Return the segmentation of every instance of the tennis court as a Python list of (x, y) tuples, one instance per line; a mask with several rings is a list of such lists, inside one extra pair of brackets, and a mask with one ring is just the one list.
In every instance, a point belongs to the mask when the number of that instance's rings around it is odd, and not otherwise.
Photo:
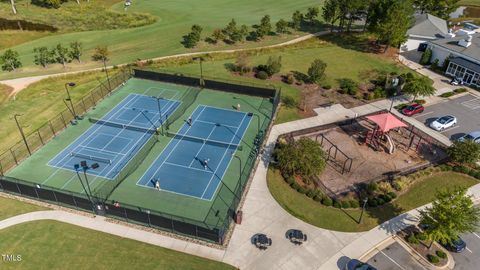
[(96, 119), (90, 118), (90, 121), (95, 123), (67, 147), (56, 156), (48, 162), (48, 166), (75, 171), (74, 166), (84, 160), (97, 163), (101, 166), (96, 170), (88, 170), (89, 174), (98, 176), (109, 179), (114, 179), (149, 139), (157, 132), (157, 128), (161, 126), (165, 121), (175, 110), (181, 102), (171, 99), (158, 98), (155, 96), (149, 96), (137, 94), (130, 94), (125, 98), (101, 119)]
[(237, 150), (240, 150), (239, 146), (252, 118), (253, 114), (231, 110), (200, 105), (193, 112), (176, 134), (167, 134), (173, 138), (170, 142), (137, 183), (137, 185), (149, 188), (156, 188), (158, 184), (161, 191), (166, 191), (206, 200), (212, 199), (227, 169)]

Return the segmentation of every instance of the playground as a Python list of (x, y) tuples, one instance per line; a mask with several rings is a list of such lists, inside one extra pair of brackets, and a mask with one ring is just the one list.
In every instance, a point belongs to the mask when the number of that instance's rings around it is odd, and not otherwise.
[(294, 138), (309, 137), (321, 144), (327, 155), (327, 166), (324, 172), (315, 178), (319, 187), (332, 194), (338, 195), (347, 193), (354, 190), (358, 184), (387, 179), (399, 175), (407, 174), (416, 170), (437, 162), (445, 158), (446, 154), (430, 136), (401, 121), (390, 113), (380, 112), (376, 114), (345, 121), (331, 125), (317, 127), (315, 130), (307, 130), (293, 134)]

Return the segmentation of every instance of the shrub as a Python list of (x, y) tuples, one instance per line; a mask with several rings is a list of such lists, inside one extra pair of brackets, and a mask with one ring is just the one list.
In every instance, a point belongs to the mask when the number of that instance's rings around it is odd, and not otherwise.
[(341, 201), (340, 204), (341, 204), (341, 208), (347, 209), (351, 207), (350, 202), (348, 201)]
[(453, 90), (453, 92), (458, 94), (459, 93), (464, 93), (468, 91), (466, 88), (460, 88)]
[(410, 234), (412, 235), (408, 236), (407, 241), (408, 243), (413, 244), (419, 244), (419, 241), (414, 234)]
[(344, 91), (350, 95), (356, 95), (358, 90), (357, 87), (358, 89), (357, 83), (351, 79), (347, 78), (343, 79), (341, 79), (339, 80), (340, 88)]
[(336, 200), (333, 202), (333, 206), (336, 208), (342, 208), (341, 204), (337, 201)]
[(282, 100), (281, 98), (283, 104), (288, 108), (293, 108), (297, 106), (298, 104), (297, 102), (293, 97), (289, 96), (284, 96), (283, 98), (282, 96)]
[(332, 206), (333, 204), (333, 200), (328, 196), (324, 196), (322, 200), (322, 204), (326, 206)]
[(370, 199), (368, 201), (368, 205), (371, 207), (377, 207), (378, 205), (377, 199), (375, 198)]
[(300, 187), (300, 185), (297, 185), (299, 184), (294, 181), (291, 185), (292, 188), (296, 190), (298, 190)]
[(260, 71), (256, 73), (256, 76), (258, 79), (265, 80), (269, 77), (267, 73), (264, 71)]
[(447, 254), (444, 252), (440, 250), (438, 250), (437, 249), (436, 254), (439, 258), (445, 259), (447, 258)]
[(427, 257), (428, 261), (434, 264), (435, 264), (439, 262), (439, 258), (436, 256), (431, 254), (427, 254)]
[(446, 92), (440, 95), (440, 97), (442, 97), (447, 98), (452, 96), (456, 94), (453, 92)]
[(378, 190), (378, 184), (374, 182), (370, 182), (367, 186), (367, 191), (371, 194), (372, 194), (376, 191)]
[(425, 233), (417, 233), (416, 236), (417, 239), (421, 241), (423, 241), (427, 240), (427, 237)]
[(385, 204), (385, 200), (382, 198), (377, 198), (377, 204), (380, 206)]
[(313, 189), (309, 189), (306, 194), (309, 198), (313, 198), (315, 195), (316, 191)]
[(395, 199), (397, 196), (395, 192), (389, 192), (388, 195), (391, 199)]
[(314, 201), (318, 202), (322, 202), (323, 196), (321, 195), (316, 195), (313, 197)]
[(288, 84), (293, 84), (294, 82), (294, 75), (290, 73), (288, 74), (284, 77), (284, 82)]
[(351, 208), (359, 208), (360, 206), (359, 201), (355, 200), (351, 200), (349, 201)]

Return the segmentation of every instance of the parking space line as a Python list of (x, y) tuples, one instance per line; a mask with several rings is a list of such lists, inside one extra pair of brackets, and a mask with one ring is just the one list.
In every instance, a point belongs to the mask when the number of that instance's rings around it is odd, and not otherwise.
[(403, 270), (407, 270), (404, 268), (394, 260), (386, 254), (381, 250), (379, 250), (379, 252), (389, 259), (391, 261), (397, 266), (401, 269)]
[(429, 111), (429, 112), (417, 114), (417, 115), (413, 117), (415, 118), (420, 117), (434, 113), (434, 111)]
[(442, 131), (439, 132), (442, 133), (447, 132), (460, 127), (460, 125), (456, 125), (456, 126), (446, 129)]

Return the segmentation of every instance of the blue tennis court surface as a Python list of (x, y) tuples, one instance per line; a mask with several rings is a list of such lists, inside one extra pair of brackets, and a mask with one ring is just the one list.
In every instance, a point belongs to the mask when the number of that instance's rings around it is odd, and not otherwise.
[(80, 163), (80, 161), (85, 160), (91, 163), (97, 162), (100, 166), (97, 170), (90, 170), (88, 173), (110, 179), (115, 178), (118, 174), (144, 145), (154, 134), (157, 127), (176, 110), (180, 103), (179, 101), (164, 99), (159, 99), (148, 96), (136, 94), (130, 94), (126, 98), (103, 117), (80, 136), (66, 148), (51, 160), (47, 163), (50, 166), (74, 171), (74, 164)]
[(191, 125), (187, 121), (176, 134), (172, 134), (172, 139), (166, 147), (138, 182), (137, 185), (155, 189), (158, 182), (161, 190), (203, 199), (210, 200), (214, 197), (216, 191), (242, 138), (250, 123), (252, 115), (241, 112), (206, 106), (198, 106), (191, 116)]

